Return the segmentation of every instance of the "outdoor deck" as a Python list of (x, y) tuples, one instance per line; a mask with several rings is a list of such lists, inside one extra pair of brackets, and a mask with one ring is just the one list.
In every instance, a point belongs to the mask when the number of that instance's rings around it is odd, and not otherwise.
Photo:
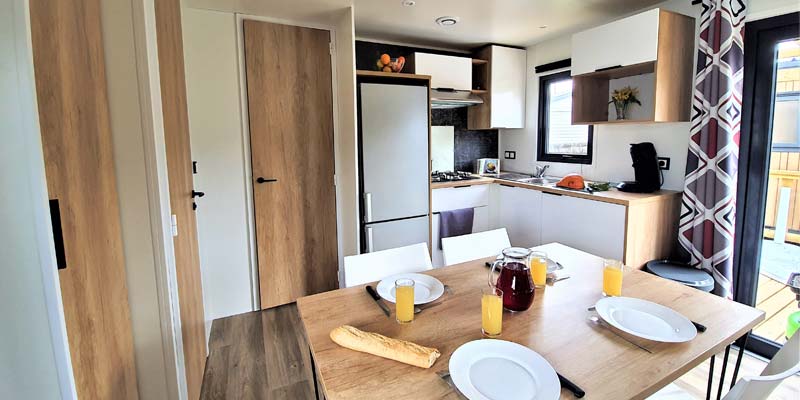
[(785, 331), (788, 315), (799, 309), (795, 295), (788, 286), (765, 275), (761, 274), (759, 278), (757, 295), (756, 308), (763, 310), (766, 313), (765, 320), (754, 328), (754, 333), (779, 343), (785, 342)]

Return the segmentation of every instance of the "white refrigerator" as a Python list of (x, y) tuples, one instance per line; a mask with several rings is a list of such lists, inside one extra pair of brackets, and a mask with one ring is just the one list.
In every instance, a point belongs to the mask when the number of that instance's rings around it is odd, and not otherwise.
[(365, 253), (430, 241), (429, 226), (429, 195), (430, 177), (429, 172), (428, 129), (429, 113), (428, 88), (423, 86), (371, 83), (359, 83), (359, 158), (360, 162), (361, 250)]

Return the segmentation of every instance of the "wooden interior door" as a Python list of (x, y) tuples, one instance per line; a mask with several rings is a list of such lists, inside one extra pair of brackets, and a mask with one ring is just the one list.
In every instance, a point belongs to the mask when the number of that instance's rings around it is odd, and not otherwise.
[[(72, 365), (78, 397), (82, 399), (138, 399), (134, 353), (113, 159), (100, 16), (100, 0), (51, 1), (30, 0), (32, 43), (40, 122), (48, 193), (54, 210), (57, 199), (63, 243), (63, 252), (59, 251), (58, 234), (55, 241), (60, 264), (67, 266), (59, 271), (59, 277)], [(58, 221), (54, 221), (54, 231), (58, 231)]]
[(177, 223), (177, 234), (173, 240), (180, 312), (185, 372), (190, 400), (199, 398), (207, 354), (206, 349), (205, 321), (196, 216), (193, 207), (193, 188), (192, 163), (186, 91), (180, 0), (157, 0), (155, 4), (157, 39), (162, 107), (171, 209)]
[(333, 121), (330, 46), (329, 31), (248, 20), (244, 20), (244, 37), (253, 185), (261, 307), (267, 308), (291, 302), (302, 296), (337, 288), (338, 268), (334, 173)]

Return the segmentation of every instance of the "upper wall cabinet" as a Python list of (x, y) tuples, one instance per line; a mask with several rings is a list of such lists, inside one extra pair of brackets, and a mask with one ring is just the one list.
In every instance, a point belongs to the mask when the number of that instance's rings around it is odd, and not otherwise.
[(573, 76), (589, 73), (614, 67), (625, 66), (654, 61), (657, 59), (660, 12), (658, 8), (572, 35), (572, 64), (571, 71)]
[(472, 62), (471, 58), (415, 52), (413, 56), (414, 73), (421, 75), (427, 75), (431, 76), (431, 89), (449, 89), (470, 91), (472, 87)]
[(468, 109), (468, 128), (472, 130), (504, 128), (525, 128), (525, 118), (526, 58), (526, 50), (494, 45), (489, 45), (477, 52), (473, 61), (473, 92), (479, 95), (484, 101), (482, 105), (473, 106)]
[[(661, 9), (654, 9), (573, 35), (572, 40), (573, 107), (572, 114), (574, 124), (636, 123), (659, 122), (681, 122), (689, 120), (693, 74), (695, 23), (694, 18)], [(612, 91), (628, 86), (637, 88), (642, 106), (632, 105), (625, 119), (617, 119), (613, 104), (609, 104)], [(637, 40), (629, 40), (634, 35)]]

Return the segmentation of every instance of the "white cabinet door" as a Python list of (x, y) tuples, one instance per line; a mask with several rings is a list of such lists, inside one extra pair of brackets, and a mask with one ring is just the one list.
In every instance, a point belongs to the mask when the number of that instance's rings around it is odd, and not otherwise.
[(525, 128), (525, 98), (527, 54), (526, 50), (499, 46), (492, 46), (491, 73), (491, 127), (496, 128)]
[(644, 62), (655, 61), (657, 56), (659, 20), (660, 9), (654, 9), (572, 35), (572, 61), (571, 72), (572, 76), (593, 72), (599, 69), (617, 66), (626, 66)]
[(449, 56), (416, 52), (414, 55), (414, 73), (422, 75), (431, 75), (431, 88), (436, 89), (443, 88), (459, 90), (472, 90), (472, 60), (468, 57), (463, 57)]
[[(432, 220), (432, 233), (431, 237), (432, 259), (433, 266), (438, 268), (444, 265), (443, 256), (443, 252), (439, 245), (439, 232), (440, 218), (439, 214), (434, 214)], [(474, 208), (473, 226), (472, 233), (482, 232), (489, 229), (489, 207), (486, 205)], [(443, 189), (435, 189), (439, 191)]]
[(458, 187), (432, 189), (432, 212), (451, 210), (474, 207), (487, 206), (489, 203), (489, 185), (474, 185)]
[(625, 206), (567, 196), (542, 193), (541, 236), (542, 244), (557, 242), (601, 257), (622, 260), (624, 253), (625, 227), (626, 210)]
[(541, 224), (541, 212), (542, 192), (537, 190), (508, 186), (500, 184), (497, 188), (497, 214), (496, 228), (506, 228), (512, 245), (520, 247), (532, 247), (541, 244), (540, 228)]

